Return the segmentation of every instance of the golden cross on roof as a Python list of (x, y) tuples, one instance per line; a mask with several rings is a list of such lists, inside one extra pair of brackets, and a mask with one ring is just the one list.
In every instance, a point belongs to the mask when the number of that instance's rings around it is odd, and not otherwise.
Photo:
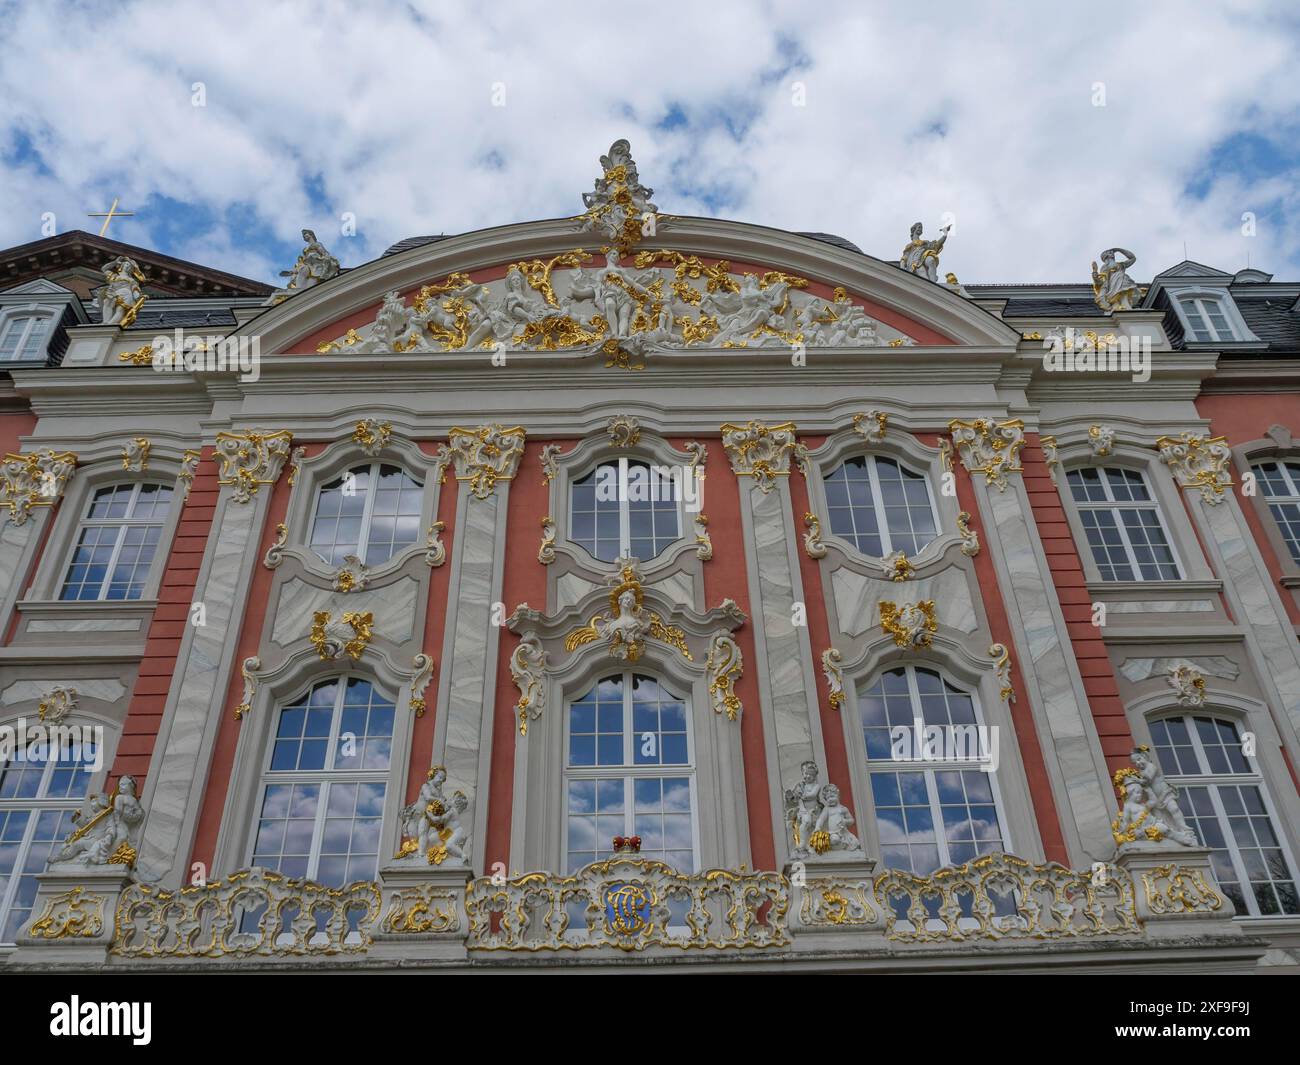
[(104, 236), (111, 220), (115, 217), (130, 217), (134, 216), (134, 212), (122, 211), (117, 210), (119, 199), (115, 197), (109, 211), (107, 212), (89, 212), (87, 217), (100, 217), (104, 218), (104, 223), (99, 232), (99, 236)]

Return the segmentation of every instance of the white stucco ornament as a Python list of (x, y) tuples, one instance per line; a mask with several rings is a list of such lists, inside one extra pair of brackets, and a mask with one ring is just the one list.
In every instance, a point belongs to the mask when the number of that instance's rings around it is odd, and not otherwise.
[(1116, 430), (1112, 426), (1099, 424), (1089, 426), (1087, 439), (1090, 451), (1094, 458), (1105, 458), (1111, 455), (1114, 447)]
[(1167, 680), (1176, 693), (1176, 701), (1182, 706), (1194, 708), (1203, 706), (1206, 698), (1206, 680), (1204, 675), (1187, 661), (1168, 667)]
[(126, 328), (133, 324), (146, 299), (141, 287), (146, 278), (135, 261), (125, 256), (119, 256), (103, 266), (101, 271), (107, 284), (98, 292), (98, 298), (102, 324)]
[(0, 471), (0, 512), (8, 510), (7, 520), (16, 526), (25, 525), (34, 507), (50, 507), (61, 497), (76, 468), (77, 456), (70, 452), (57, 452), (46, 449), (31, 453), (5, 455)]
[(1136, 263), (1136, 258), (1131, 251), (1116, 247), (1101, 252), (1101, 266), (1094, 260), (1091, 265), (1094, 300), (1101, 309), (1108, 312), (1132, 310), (1139, 297), (1139, 288), (1126, 271)]
[(541, 718), (545, 706), (544, 674), (548, 664), (547, 655), (536, 632), (529, 630), (521, 635), (519, 645), (512, 654), (509, 663), (512, 679), (520, 694), (516, 704), (520, 736), (527, 736), (528, 721)]
[(1225, 491), (1232, 483), (1230, 472), (1231, 452), (1225, 436), (1209, 437), (1185, 431), (1178, 437), (1161, 436), (1156, 441), (1159, 457), (1170, 469), (1181, 487), (1198, 489), (1205, 504), (1220, 505), (1225, 497)]
[(766, 494), (776, 486), (777, 478), (789, 475), (792, 458), (805, 473), (809, 462), (806, 447), (797, 441), (795, 424), (791, 422), (770, 425), (754, 420), (742, 425), (726, 423), (721, 426), (723, 444), (731, 460), (733, 471), (738, 475), (752, 478), (754, 486)]
[(457, 480), (468, 483), (473, 499), (486, 500), (492, 495), (498, 482), (512, 480), (524, 450), (525, 432), (522, 426), (504, 427), (498, 423), (473, 428), (453, 427), (449, 430), (447, 444), (439, 447), (438, 462), (443, 472), (448, 462), (453, 466)]
[(587, 210), (578, 218), (580, 230), (597, 233), (623, 250), (634, 247), (643, 237), (656, 233), (658, 208), (649, 200), (654, 191), (642, 185), (627, 139), (619, 139), (612, 144), (608, 153), (600, 157), (602, 176), (596, 179), (593, 191), (582, 195), (583, 203)]
[(987, 483), (1003, 492), (1008, 485), (1007, 473), (1022, 472), (1019, 454), (1024, 442), (1024, 422), (1020, 419), (1000, 421), (982, 418), (971, 421), (953, 420), (950, 424), (953, 444), (965, 468), (970, 472), (984, 474)]

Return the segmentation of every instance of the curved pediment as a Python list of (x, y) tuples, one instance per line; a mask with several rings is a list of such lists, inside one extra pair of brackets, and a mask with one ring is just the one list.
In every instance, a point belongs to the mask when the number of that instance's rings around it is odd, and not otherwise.
[(933, 281), (947, 229), (936, 242), (919, 240), (919, 223), (905, 252), (909, 270), (865, 255), (842, 243), (738, 222), (660, 214), (639, 180), (626, 141), (618, 141), (601, 160), (604, 171), (578, 217), (509, 225), (421, 243), (346, 272), (322, 271), (317, 284), (308, 269), (299, 290), (278, 292), (271, 308), (243, 328), (258, 335), (264, 354), (374, 354), (462, 352), (511, 349), (603, 356), (607, 364), (639, 369), (653, 354), (740, 348), (863, 349), (958, 345), (1014, 349), (1019, 334), (948, 285)]

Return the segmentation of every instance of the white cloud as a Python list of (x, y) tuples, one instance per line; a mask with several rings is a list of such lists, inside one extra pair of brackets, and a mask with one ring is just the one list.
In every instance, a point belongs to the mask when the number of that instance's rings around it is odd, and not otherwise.
[[(625, 135), (661, 210), (712, 214), (769, 225), (837, 232), (884, 259), (894, 258), (918, 218), (932, 233), (949, 210), (958, 220), (942, 264), (966, 281), (1085, 280), (1089, 259), (1115, 243), (1137, 251), (1141, 277), (1189, 256), (1230, 270), (1251, 264), (1290, 277), (1300, 263), (1297, 227), (1278, 228), (1300, 205), (1294, 178), (1204, 170), (1214, 147), (1235, 134), (1294, 132), (1300, 107), (1295, 50), (1299, 30), (1280, 4), (1148, 4), (1117, 11), (1050, 4), (903, 6), (661, 3), (633, 10), (520, 3), (467, 6), (333, 3), (277, 6), (254, 0), (205, 5), (147, 0), (127, 6), (54, 3), (22, 6), (11, 13), (0, 77), (0, 142), (13, 149), (18, 130), (37, 148), (48, 174), (17, 161), (2, 167), (8, 209), (0, 212), (0, 246), (38, 238), (41, 211), (56, 211), (61, 228), (91, 228), (85, 212), (104, 208), (115, 194), (133, 208), (158, 195), (214, 213), (191, 227), (175, 214), (114, 224), (114, 236), (273, 281), (272, 247), (311, 225), (348, 266), (366, 261), (400, 238), (576, 213), (611, 140)], [(1245, 210), (1260, 214), (1259, 236), (1244, 239), (1238, 227)], [(338, 237), (338, 215), (357, 214), (358, 238)], [(191, 106), (191, 85), (205, 83), (207, 107)], [(792, 105), (793, 81), (806, 87), (806, 107)], [(492, 107), (493, 84), (504, 83), (506, 107)], [(687, 123), (657, 128), (673, 108)], [(1097, 82), (1105, 84), (1106, 106), (1092, 106)], [(1200, 179), (1204, 195), (1184, 192)]]

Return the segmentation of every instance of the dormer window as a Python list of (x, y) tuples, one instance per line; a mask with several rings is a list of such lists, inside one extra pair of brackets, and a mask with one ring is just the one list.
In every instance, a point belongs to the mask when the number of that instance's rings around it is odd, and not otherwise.
[(1235, 341), (1240, 340), (1228, 319), (1220, 302), (1217, 298), (1206, 296), (1183, 296), (1178, 299), (1179, 309), (1188, 328), (1189, 339), (1198, 342), (1212, 342)]
[(45, 348), (53, 318), (46, 314), (26, 314), (12, 316), (4, 320), (0, 327), (0, 362), (37, 360), (45, 358)]

